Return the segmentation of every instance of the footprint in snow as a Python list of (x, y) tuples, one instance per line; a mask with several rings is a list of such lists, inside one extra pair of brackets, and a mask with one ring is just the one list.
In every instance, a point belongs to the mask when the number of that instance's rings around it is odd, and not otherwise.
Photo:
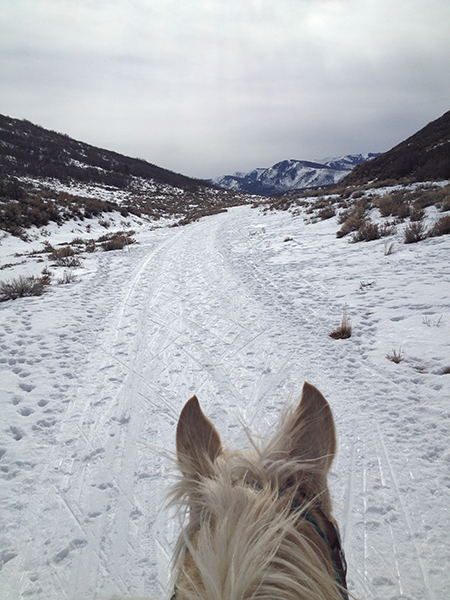
[(19, 385), (19, 386), (23, 391), (30, 392), (35, 389), (36, 386), (32, 384), (21, 382)]
[(23, 416), (27, 417), (28, 416), (35, 412), (31, 407), (21, 407), (17, 412)]
[(10, 432), (15, 440), (18, 441), (19, 441), (23, 438), (23, 434), (21, 430), (18, 428), (14, 426), (10, 426)]
[(83, 539), (73, 539), (67, 547), (62, 550), (55, 555), (53, 560), (57, 564), (61, 563), (72, 551), (85, 547), (87, 544), (87, 540)]

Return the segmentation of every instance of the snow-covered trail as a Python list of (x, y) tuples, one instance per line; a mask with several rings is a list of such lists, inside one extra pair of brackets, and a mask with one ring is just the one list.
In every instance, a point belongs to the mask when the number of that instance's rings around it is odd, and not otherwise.
[[(263, 215), (245, 206), (181, 228), (153, 231), (128, 252), (98, 254), (90, 258), (90, 268), (79, 284), (58, 287), (46, 296), (5, 303), (0, 308), (0, 339), (5, 419), (0, 438), (2, 474), (0, 550), (4, 565), (0, 573), (1, 599), (14, 600), (27, 597), (50, 600), (120, 597), (166, 598), (168, 568), (177, 524), (163, 508), (164, 495), (171, 478), (171, 467), (160, 451), (173, 451), (175, 424), (184, 402), (196, 392), (206, 414), (214, 421), (226, 443), (246, 445), (242, 423), (254, 433), (267, 433), (286, 401), (296, 397), (305, 379), (317, 386), (331, 402), (337, 423), (341, 448), (330, 479), (349, 564), (349, 585), (354, 595), (370, 600), (403, 598), (442, 600), (450, 594), (449, 577), (449, 376), (439, 374), (449, 354), (450, 274), (443, 257), (448, 256), (448, 240), (428, 240), (419, 250), (406, 248), (393, 257), (385, 257), (380, 244), (352, 245), (336, 240), (329, 222), (310, 227), (288, 214)], [(334, 341), (327, 334), (338, 325), (346, 303), (355, 329), (350, 340)], [(420, 358), (411, 352), (409, 364), (395, 365), (384, 358), (395, 344), (409, 344), (406, 349), (420, 347)], [(433, 278), (429, 268), (432, 258), (440, 263), (440, 273)]]

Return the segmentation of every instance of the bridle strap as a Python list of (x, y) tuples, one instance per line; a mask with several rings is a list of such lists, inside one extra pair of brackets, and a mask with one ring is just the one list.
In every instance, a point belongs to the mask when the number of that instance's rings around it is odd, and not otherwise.
[(318, 509), (321, 515), (332, 529), (335, 536), (335, 539), (332, 544), (329, 539), (325, 534), (315, 519), (307, 512), (303, 514), (304, 518), (313, 525), (320, 536), (325, 542), (329, 551), (331, 560), (334, 568), (336, 581), (340, 586), (339, 590), (343, 600), (349, 600), (347, 590), (346, 577), (347, 567), (344, 553), (342, 549), (340, 536), (337, 527), (324, 514), (320, 509)]
[(335, 573), (335, 579), (339, 586), (339, 590), (343, 600), (349, 600), (347, 589), (346, 577), (347, 571), (347, 566), (340, 536), (338, 528), (325, 514), (320, 508), (315, 509), (322, 520), (326, 523), (328, 530), (326, 534), (310, 513), (294, 500), (291, 504), (292, 509), (301, 512), (302, 516), (315, 527), (316, 530), (325, 543), (329, 551), (331, 560)]

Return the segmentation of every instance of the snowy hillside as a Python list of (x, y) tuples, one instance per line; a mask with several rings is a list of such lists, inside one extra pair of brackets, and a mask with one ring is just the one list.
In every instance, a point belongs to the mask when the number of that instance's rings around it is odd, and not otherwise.
[(24, 230), (33, 225), (40, 226), (103, 214), (107, 220), (109, 213), (141, 215), (150, 219), (167, 218), (184, 223), (208, 214), (214, 214), (227, 207), (245, 203), (252, 200), (242, 194), (217, 188), (201, 180), (193, 179), (157, 166), (144, 160), (129, 157), (75, 140), (66, 135), (51, 131), (25, 120), (13, 119), (0, 114), (0, 228), (16, 235), (24, 235)]
[(260, 168), (247, 173), (237, 173), (223, 176), (210, 180), (214, 184), (227, 189), (265, 195), (275, 194), (297, 189), (314, 188), (331, 185), (340, 181), (357, 165), (358, 165), (379, 155), (370, 153), (368, 154), (358, 154), (335, 158), (328, 158), (314, 161), (286, 160), (264, 169)]
[[(133, 228), (136, 242), (119, 251), (82, 253), (71, 271), (76, 280), (64, 286), (55, 283), (66, 267), (55, 267), (43, 246), (46, 240), (57, 250), (63, 241), (97, 239), (104, 226), (94, 219), (31, 230), (29, 243), (4, 234), (0, 244), (1, 279), (40, 273), (44, 267), (55, 275), (44, 295), (0, 303), (0, 362), (2, 370), (0, 448), (0, 597), (4, 600), (84, 600), (96, 598), (168, 598), (169, 563), (178, 528), (177, 521), (162, 505), (171, 479), (176, 421), (184, 402), (196, 392), (206, 413), (217, 425), (223, 440), (233, 446), (248, 444), (243, 425), (256, 434), (265, 434), (276, 421), (285, 403), (295, 401), (305, 380), (317, 386), (331, 403), (337, 425), (340, 449), (329, 480), (348, 562), (348, 582), (351, 593), (364, 600), (447, 600), (450, 596), (450, 475), (448, 470), (450, 455), (450, 235), (428, 238), (416, 244), (403, 245), (401, 224), (387, 253), (385, 240), (354, 244), (336, 237), (337, 217), (313, 223), (306, 210), (264, 212), (243, 205), (179, 228), (156, 228), (132, 215), (108, 228)], [(334, 341), (329, 335), (340, 323), (345, 306), (352, 323), (352, 337)], [(429, 223), (437, 218), (434, 205), (426, 209)], [(386, 356), (402, 358), (397, 365)]]

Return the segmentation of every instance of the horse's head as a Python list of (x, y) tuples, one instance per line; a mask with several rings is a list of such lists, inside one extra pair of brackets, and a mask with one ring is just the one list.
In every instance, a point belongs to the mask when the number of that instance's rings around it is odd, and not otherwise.
[(331, 515), (331, 501), (326, 478), (336, 452), (336, 435), (332, 412), (326, 400), (316, 388), (305, 382), (301, 400), (296, 409), (286, 413), (273, 437), (265, 447), (243, 452), (231, 452), (223, 449), (218, 432), (202, 412), (196, 397), (190, 399), (180, 415), (176, 438), (178, 463), (182, 476), (173, 491), (174, 501), (188, 508), (188, 521), (180, 536), (175, 555), (176, 600), (242, 600), (246, 599), (285, 600), (341, 600), (345, 595), (340, 583), (345, 584), (344, 561), (340, 551), (339, 535)]

